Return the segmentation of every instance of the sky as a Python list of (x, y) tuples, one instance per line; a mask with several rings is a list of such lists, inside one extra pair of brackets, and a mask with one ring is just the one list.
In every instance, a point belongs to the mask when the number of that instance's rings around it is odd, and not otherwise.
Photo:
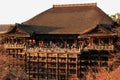
[(106, 14), (111, 14), (120, 13), (120, 0), (0, 0), (0, 24), (8, 24), (21, 23), (28, 20), (38, 14), (50, 8), (53, 8), (51, 7), (55, 4), (76, 4), (91, 3), (97, 3), (97, 6), (103, 10)]

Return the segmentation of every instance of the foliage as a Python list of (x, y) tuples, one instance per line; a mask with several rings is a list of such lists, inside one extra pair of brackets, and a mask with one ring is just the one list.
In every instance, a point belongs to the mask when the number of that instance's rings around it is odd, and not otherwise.
[(111, 18), (120, 25), (120, 13), (117, 13), (113, 15), (110, 15)]

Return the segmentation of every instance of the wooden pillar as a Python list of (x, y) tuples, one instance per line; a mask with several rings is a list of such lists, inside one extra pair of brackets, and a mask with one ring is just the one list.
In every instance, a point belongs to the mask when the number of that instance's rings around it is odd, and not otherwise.
[(14, 43), (14, 39), (15, 38), (11, 37), (12, 41), (12, 43)]
[(27, 56), (26, 51), (24, 56), (25, 58), (25, 63), (24, 61), (25, 65), (24, 63), (25, 67), (25, 69), (24, 67), (26, 73), (27, 71), (26, 72), (27, 68)]
[(111, 46), (113, 44), (113, 40), (111, 36), (110, 40)]
[(91, 37), (90, 40), (90, 46), (93, 46), (93, 37)]
[(8, 50), (8, 56), (9, 54), (8, 59), (9, 63), (8, 68), (10, 72), (11, 65), (10, 61), (11, 63), (10, 58), (10, 50)]
[(112, 45), (113, 44), (113, 40), (110, 36), (109, 41), (109, 45)]
[(28, 67), (29, 69), (29, 80), (30, 80), (30, 53), (28, 53), (29, 59)]
[(59, 56), (60, 52), (59, 54), (58, 52), (57, 57), (56, 64), (57, 62), (56, 71), (56, 80), (59, 80)]
[(98, 41), (99, 39), (98, 44), (99, 45), (100, 45), (101, 39), (99, 37)]
[(68, 80), (69, 75), (68, 74), (68, 66), (69, 62), (68, 61), (69, 59), (68, 58), (69, 54), (67, 54), (66, 59), (66, 72), (67, 76), (66, 74), (66, 80)]
[(48, 80), (48, 54), (50, 53), (45, 53), (46, 55), (46, 66), (47, 64), (46, 71), (47, 69), (46, 76), (47, 74), (46, 80)]
[(39, 77), (39, 52), (38, 51), (37, 56), (38, 68), (38, 80), (40, 80)]
[(78, 54), (76, 54), (76, 74), (78, 78)]
[(108, 38), (108, 45), (111, 45), (111, 38)]

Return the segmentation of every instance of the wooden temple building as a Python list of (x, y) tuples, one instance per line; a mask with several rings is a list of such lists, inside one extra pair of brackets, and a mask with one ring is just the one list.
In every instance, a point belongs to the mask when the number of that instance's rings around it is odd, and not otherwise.
[[(6, 53), (15, 58), (17, 58), (24, 61), (21, 65), (26, 73), (27, 73), (29, 80), (88, 80), (87, 78), (90, 74), (94, 73), (94, 74), (98, 73), (101, 68), (103, 68), (109, 71), (111, 70), (111, 66), (113, 62), (113, 60), (111, 60), (111, 55), (113, 55), (119, 53), (119, 32), (117, 28), (119, 28), (112, 19), (99, 8), (97, 7), (96, 3), (91, 3), (89, 4), (77, 4), (59, 5), (55, 5), (51, 8), (44, 12), (39, 14), (31, 19), (20, 24), (8, 25), (0, 25), (1, 45), (2, 43), (4, 50), (5, 48)], [(10, 67), (13, 67), (12, 63)], [(93, 80), (95, 79), (90, 79)]]

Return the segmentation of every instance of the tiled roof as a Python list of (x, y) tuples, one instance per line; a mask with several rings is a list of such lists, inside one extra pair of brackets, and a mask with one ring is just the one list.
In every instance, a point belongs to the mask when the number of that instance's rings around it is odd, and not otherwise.
[(2, 34), (10, 32), (15, 26), (15, 24), (0, 24), (0, 34)]
[(70, 5), (54, 5), (53, 8), (51, 8), (44, 12), (39, 14), (36, 16), (27, 21), (22, 23), (24, 25), (30, 25), (28, 26), (29, 28), (26, 27), (25, 30), (26, 28), (28, 32), (35, 32), (41, 34), (82, 34), (90, 30), (95, 28), (98, 24), (107, 24), (112, 25), (113, 23), (112, 19), (108, 17), (109, 16), (105, 14), (101, 9), (96, 6), (96, 4), (74, 4)]

